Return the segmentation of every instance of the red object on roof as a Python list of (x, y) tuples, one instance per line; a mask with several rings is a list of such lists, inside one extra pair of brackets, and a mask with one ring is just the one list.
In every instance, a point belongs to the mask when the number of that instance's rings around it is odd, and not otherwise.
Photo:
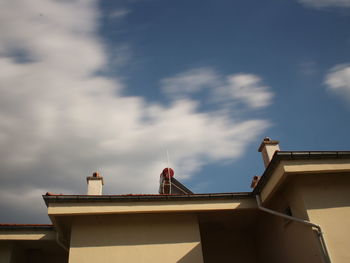
[(174, 170), (171, 168), (164, 168), (162, 172), (162, 175), (165, 177), (169, 178), (169, 174), (167, 173), (170, 173), (170, 177), (173, 177), (174, 175)]

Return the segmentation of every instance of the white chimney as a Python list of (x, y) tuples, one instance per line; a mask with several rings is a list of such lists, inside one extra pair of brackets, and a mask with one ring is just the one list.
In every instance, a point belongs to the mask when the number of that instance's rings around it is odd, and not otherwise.
[(99, 175), (100, 174), (96, 172), (91, 176), (87, 177), (87, 186), (88, 184), (87, 191), (87, 195), (102, 195), (102, 187), (104, 183), (103, 178), (103, 177)]
[(273, 156), (276, 151), (280, 151), (279, 145), (279, 141), (275, 140), (271, 140), (269, 137), (265, 137), (260, 146), (258, 150), (258, 151), (262, 153), (262, 157), (264, 162), (265, 168), (267, 167), (272, 159)]

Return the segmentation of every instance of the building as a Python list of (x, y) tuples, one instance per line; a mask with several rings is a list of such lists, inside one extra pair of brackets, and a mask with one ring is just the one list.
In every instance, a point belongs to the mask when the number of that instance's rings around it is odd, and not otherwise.
[(108, 262), (165, 262), (194, 263), (198, 262), (285, 263), (350, 263), (349, 219), (350, 215), (350, 152), (333, 151), (329, 152), (311, 151), (296, 152), (280, 151), (277, 142), (265, 137), (259, 149), (262, 154), (266, 168), (262, 176), (253, 178), (252, 184), (253, 192), (229, 193), (194, 194), (178, 182), (172, 191), (168, 184), (173, 181), (171, 170), (162, 171), (160, 195), (102, 195), (103, 178), (97, 174), (88, 178), (88, 195), (55, 195), (49, 193), (43, 196), (52, 225), (0, 225), (0, 262), (8, 263), (35, 262), (67, 262), (71, 263)]

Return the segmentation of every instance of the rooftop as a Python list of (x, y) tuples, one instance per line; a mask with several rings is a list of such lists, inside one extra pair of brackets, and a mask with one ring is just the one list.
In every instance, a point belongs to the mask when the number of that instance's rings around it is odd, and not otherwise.
[(310, 160), (325, 159), (350, 159), (350, 151), (276, 151), (271, 161), (262, 176), (257, 185), (252, 192), (242, 192), (220, 193), (198, 194), (174, 194), (134, 194), (112, 195), (67, 195), (46, 193), (48, 194), (42, 196), (46, 204), (51, 203), (78, 202), (112, 202), (135, 201), (169, 201), (192, 200), (221, 199), (230, 199), (247, 198), (252, 197), (260, 192), (261, 190), (268, 181), (275, 167), (283, 160), (301, 160), (306, 159)]

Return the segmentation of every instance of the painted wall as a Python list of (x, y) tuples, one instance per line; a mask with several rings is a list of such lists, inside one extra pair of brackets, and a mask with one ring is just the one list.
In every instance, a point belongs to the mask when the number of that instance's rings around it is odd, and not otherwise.
[[(257, 225), (256, 238), (257, 250), (259, 262), (268, 263), (323, 263), (324, 260), (316, 234), (310, 227), (297, 222), (292, 222), (276, 216), (261, 212)], [(288, 206), (289, 206), (293, 216), (307, 220), (307, 215), (301, 190), (300, 185), (294, 181), (288, 181), (277, 191), (268, 203), (263, 205), (275, 211), (285, 212)]]
[(350, 173), (326, 173), (328, 174), (308, 175), (304, 176), (303, 181), (303, 191), (307, 212), (311, 221), (320, 225), (324, 233), (325, 240), (328, 247), (329, 253), (333, 263), (346, 263), (350, 262), (350, 254), (349, 250), (350, 246), (350, 228), (349, 224), (350, 220)]
[(70, 250), (69, 263), (87, 263), (91, 262), (96, 263), (123, 262), (177, 262), (182, 263), (189, 262), (194, 263), (199, 262), (203, 262), (198, 222), (196, 214), (177, 214), (149, 214), (107, 215), (76, 217), (73, 219), (71, 236), (71, 246)]
[(225, 213), (224, 211), (220, 211), (209, 213), (199, 214), (199, 218), (204, 261), (205, 263), (228, 262), (237, 262), (252, 263), (259, 262), (257, 259), (254, 233), (255, 229), (254, 228), (256, 216), (256, 211), (233, 211), (230, 213)]
[(5, 241), (0, 241), (0, 262), (3, 263), (9, 263), (11, 262), (11, 258), (13, 247), (13, 242)]
[(14, 241), (0, 241), (0, 263), (44, 263), (48, 262), (53, 263), (63, 263), (68, 262), (67, 253), (57, 245), (55, 241), (39, 240), (20, 240)]

